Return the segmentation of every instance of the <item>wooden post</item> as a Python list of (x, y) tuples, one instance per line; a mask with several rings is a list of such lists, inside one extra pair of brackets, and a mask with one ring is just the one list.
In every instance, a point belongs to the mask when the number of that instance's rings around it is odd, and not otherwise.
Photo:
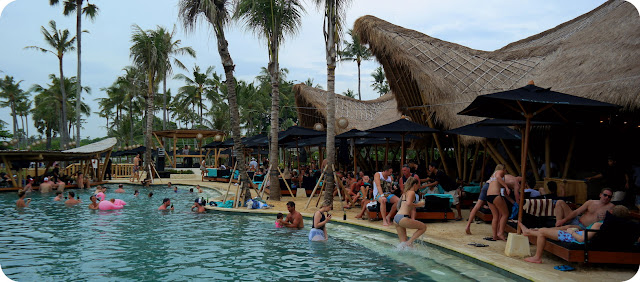
[(457, 178), (462, 178), (460, 177), (463, 173), (462, 172), (462, 151), (461, 147), (460, 136), (456, 135), (457, 136), (451, 139), (454, 141), (455, 150), (454, 151), (454, 155), (456, 159), (457, 174)]
[[(321, 182), (323, 182), (326, 165), (323, 169), (322, 167), (322, 172), (316, 184), (313, 189), (311, 194), (306, 204), (305, 209), (305, 211), (308, 207), (312, 198), (314, 197), (315, 193), (316, 190)], [(321, 196), (322, 195), (319, 195), (319, 199)]]
[(386, 142), (385, 157), (385, 165), (388, 165), (388, 160), (389, 144), (389, 138), (386, 138)]
[(511, 166), (499, 153), (493, 145), (489, 142), (486, 143), (489, 150), (493, 153), (494, 157), (498, 159), (497, 163), (501, 163), (504, 164), (509, 174), (516, 175), (515, 171)]
[(537, 169), (534, 168), (538, 166), (537, 165), (530, 150), (528, 150), (527, 153), (530, 164), (532, 168), (532, 171), (534, 175), (534, 178), (538, 181), (542, 180), (537, 170)]
[(569, 147), (567, 154), (567, 157), (565, 161), (562, 177), (562, 179), (566, 179), (568, 174), (569, 168), (571, 161), (572, 156), (574, 149), (576, 138), (575, 130), (572, 135)]
[[(112, 148), (106, 153), (105, 163), (102, 170), (101, 175), (101, 176), (98, 181), (102, 181), (106, 172), (107, 166), (108, 164), (109, 166), (109, 160), (112, 152)], [(113, 171), (112, 172), (113, 174)]]
[(483, 162), (481, 168), (481, 169), (480, 181), (481, 185), (484, 180), (484, 173), (486, 165), (488, 154), (487, 152), (486, 141), (487, 143), (486, 139), (483, 143), (484, 152), (483, 157)]
[[(263, 183), (261, 185), (261, 190), (260, 196), (261, 198), (264, 197), (264, 193), (266, 189), (266, 184), (269, 179), (270, 182), (270, 175), (268, 172), (265, 177), (263, 179)], [(271, 163), (268, 168), (267, 172), (271, 170)]]
[(467, 180), (466, 177), (468, 174), (468, 159), (467, 161), (468, 153), (468, 145), (465, 145), (464, 148), (464, 154), (462, 159), (463, 163), (463, 174), (461, 178), (464, 181), (462, 182), (467, 182), (464, 180)]
[(500, 139), (501, 142), (506, 152), (510, 159), (513, 163), (515, 167), (515, 168), (519, 175), (522, 175), (522, 171), (521, 173), (520, 168), (518, 165), (518, 163), (515, 157), (510, 150), (503, 139)]
[[(343, 183), (339, 182), (338, 183), (337, 182), (339, 190), (337, 188), (339, 198), (340, 200), (341, 208), (344, 212), (344, 208), (343, 199), (340, 190), (344, 188), (345, 187), (340, 187), (342, 186), (341, 184)], [(339, 179), (335, 170), (335, 168), (333, 173), (334, 175), (334, 179)], [(346, 200), (346, 196), (345, 194), (345, 198)]]
[(477, 158), (479, 153), (480, 143), (476, 143), (476, 145), (472, 163), (471, 166), (470, 172), (467, 180), (470, 182), (472, 181), (474, 175)]
[[(234, 201), (234, 206), (235, 208), (239, 208), (241, 206), (240, 193), (240, 188), (243, 184), (243, 182), (239, 181), (238, 186), (237, 184), (235, 195), (236, 193), (236, 201)], [(244, 199), (241, 201), (244, 202)]]
[(373, 145), (375, 146), (375, 168), (377, 172), (378, 170), (378, 148), (377, 144)]
[[(523, 172), (522, 177), (522, 181), (520, 189), (520, 196), (518, 200), (519, 206), (518, 218), (518, 222), (522, 222), (523, 211), (524, 197), (524, 192), (526, 180), (526, 158), (521, 159), (521, 171)], [(525, 113), (526, 123), (525, 130), (525, 134), (523, 135), (524, 143), (524, 147), (522, 148), (524, 157), (525, 153), (523, 152), (528, 152), (529, 139), (531, 124), (531, 119), (532, 115)], [(522, 226), (518, 225), (517, 234), (521, 234), (522, 232), (521, 227)], [(535, 171), (535, 167), (532, 167), (532, 170)]]
[(233, 176), (234, 175), (237, 163), (238, 162), (236, 162), (233, 167), (233, 170), (231, 172), (229, 182), (228, 188), (226, 192), (225, 196), (222, 203), (224, 204), (226, 201), (230, 188), (231, 184), (232, 184)]
[[(445, 172), (447, 175), (451, 175), (446, 160), (445, 152), (439, 141), (437, 137), (437, 133), (432, 133), (435, 142), (441, 157), (441, 161), (443, 165)], [(426, 113), (428, 126), (432, 128), (436, 128), (430, 116), (425, 107), (422, 107), (423, 111)]]
[(357, 146), (355, 145), (355, 141), (353, 137), (352, 139), (353, 145), (353, 167), (354, 175), (358, 174), (357, 173), (357, 153), (358, 155)]
[[(173, 168), (177, 168), (176, 152), (177, 140), (176, 135), (174, 132), (173, 139)], [(224, 202), (223, 203), (224, 205)]]
[(292, 191), (285, 178), (282, 172), (278, 166), (277, 168), (279, 173), (282, 178), (284, 183), (285, 183), (285, 185), (289, 191), (291, 196), (294, 197), (296, 196), (292, 193)]
[[(542, 179), (546, 178), (550, 178), (554, 176), (551, 175), (551, 165), (550, 167), (551, 159), (551, 151), (550, 153), (551, 147), (551, 131), (550, 128), (545, 137), (545, 174)], [(532, 167), (533, 170), (537, 170), (537, 167)]]

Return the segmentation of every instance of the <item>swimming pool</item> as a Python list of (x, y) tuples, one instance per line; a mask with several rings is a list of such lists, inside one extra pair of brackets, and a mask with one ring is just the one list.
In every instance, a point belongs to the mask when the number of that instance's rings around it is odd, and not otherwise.
[[(92, 211), (87, 208), (90, 191), (72, 190), (80, 195), (85, 203), (74, 207), (65, 207), (64, 203), (52, 201), (54, 195), (33, 193), (31, 207), (20, 211), (15, 209), (16, 194), (12, 193), (0, 194), (0, 214), (3, 219), (0, 232), (0, 243), (3, 247), (0, 256), (0, 264), (6, 276), (18, 281), (100, 280), (105, 281), (126, 281), (245, 280), (283, 280), (306, 281), (328, 280), (443, 281), (506, 281), (511, 279), (452, 255), (421, 245), (411, 252), (396, 250), (397, 237), (393, 235), (340, 224), (329, 224), (329, 242), (309, 242), (307, 235), (311, 222), (305, 218), (305, 230), (274, 229), (275, 216), (243, 215), (210, 212), (205, 214), (194, 214), (188, 209), (200, 194), (187, 192), (188, 186), (181, 187), (178, 194), (164, 187), (150, 188), (125, 185), (126, 194), (114, 194), (115, 185), (110, 185), (106, 198), (119, 198), (129, 203), (124, 209), (116, 211)], [(164, 197), (170, 197), (175, 206), (174, 212), (158, 212), (157, 208)], [(217, 192), (208, 190), (209, 199), (218, 196)], [(140, 196), (133, 197), (133, 189), (140, 189)], [(146, 197), (150, 190), (154, 193), (152, 198)]]

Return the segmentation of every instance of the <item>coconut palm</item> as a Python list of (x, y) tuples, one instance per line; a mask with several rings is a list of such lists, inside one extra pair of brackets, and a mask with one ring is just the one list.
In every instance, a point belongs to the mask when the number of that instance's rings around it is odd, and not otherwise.
[[(27, 97), (26, 99), (22, 99), (17, 103), (16, 108), (17, 114), (20, 116), (22, 125), (22, 129), (25, 135), (24, 136), (28, 139), (29, 135), (28, 116), (33, 104)], [(25, 128), (25, 124), (26, 122), (26, 126)], [(27, 141), (25, 138), (25, 142)]]
[[(71, 37), (69, 31), (66, 29), (62, 30), (58, 30), (55, 21), (51, 20), (49, 23), (50, 31), (43, 26), (41, 27), (41, 31), (44, 36), (46, 42), (52, 49), (50, 50), (36, 46), (27, 46), (26, 49), (34, 49), (46, 53), (48, 52), (53, 54), (59, 59), (59, 67), (61, 87), (60, 88), (62, 100), (67, 101), (67, 95), (65, 91), (63, 67), (63, 57), (65, 53), (76, 50), (73, 44), (77, 37)], [(61, 139), (60, 146), (62, 149), (65, 144), (69, 143), (69, 132), (67, 126), (67, 108), (66, 103), (62, 103), (60, 123)]]
[[(285, 35), (292, 35), (297, 32), (301, 24), (302, 14), (304, 10), (300, 2), (296, 0), (242, 0), (237, 3), (234, 17), (244, 22), (247, 29), (266, 40), (269, 57), (268, 69), (271, 79), (272, 92), (271, 123), (271, 141), (270, 145), (269, 156), (271, 167), (270, 175), (271, 179), (278, 179), (278, 146), (280, 83), (279, 74), (280, 70), (279, 63), (279, 50), (281, 45), (284, 40)], [(271, 181), (270, 197), (274, 200), (279, 200), (281, 192), (278, 181)]]
[[(201, 19), (206, 21), (211, 24), (216, 37), (218, 49), (225, 75), (231, 120), (231, 126), (234, 139), (234, 148), (236, 156), (243, 156), (243, 147), (239, 137), (241, 136), (239, 114), (235, 87), (236, 81), (233, 73), (235, 68), (233, 61), (229, 52), (228, 45), (224, 30), (229, 22), (230, 16), (228, 8), (231, 3), (231, 0), (180, 0), (179, 5), (179, 17), (187, 30), (193, 31), (197, 23)], [(237, 166), (239, 170), (245, 198), (250, 197), (250, 192), (246, 184), (248, 181), (245, 171), (245, 163), (244, 158), (240, 157), (237, 160)]]
[[(78, 87), (76, 87), (77, 91), (81, 91), (81, 44), (82, 26), (81, 15), (83, 14), (88, 18), (92, 20), (95, 19), (99, 9), (95, 4), (92, 4), (87, 1), (87, 5), (83, 7), (84, 0), (66, 0), (63, 5), (64, 5), (63, 15), (68, 16), (75, 12), (76, 16), (76, 26), (77, 48), (77, 79)], [(76, 99), (76, 145), (80, 147), (80, 134), (81, 122), (80, 113), (82, 112), (81, 107), (81, 92), (77, 92), (76, 95), (79, 99)], [(57, 5), (60, 0), (49, 0), (50, 5)]]
[(333, 174), (333, 167), (335, 159), (335, 74), (337, 51), (339, 48), (341, 34), (345, 19), (346, 10), (349, 0), (314, 0), (318, 8), (324, 10), (324, 16), (323, 29), (325, 40), (325, 45), (327, 65), (327, 90), (329, 94), (327, 97), (327, 110), (326, 121), (327, 139), (326, 143), (327, 151), (327, 167), (325, 171), (326, 192), (324, 201), (326, 205), (333, 202), (334, 179)]
[(372, 56), (371, 52), (366, 46), (362, 45), (360, 40), (351, 28), (348, 32), (352, 39), (351, 43), (345, 40), (343, 43), (346, 47), (341, 51), (339, 53), (340, 59), (344, 61), (354, 61), (357, 63), (358, 71), (358, 99), (361, 100), (361, 65), (362, 61), (369, 60)]
[(192, 71), (193, 77), (189, 77), (183, 74), (176, 74), (173, 79), (182, 80), (186, 85), (179, 88), (176, 98), (186, 105), (192, 104), (194, 108), (197, 106), (199, 113), (199, 124), (202, 124), (202, 120), (203, 96), (207, 93), (213, 90), (216, 86), (214, 80), (210, 78), (216, 76), (213, 66), (208, 67), (202, 74), (200, 68), (197, 64)]
[(17, 106), (20, 102), (27, 99), (27, 94), (20, 88), (20, 84), (22, 81), (15, 82), (13, 77), (7, 75), (4, 79), (0, 79), (0, 99), (4, 99), (0, 103), (0, 107), (6, 107), (10, 108), (13, 121), (13, 135), (16, 136), (18, 130), (18, 126), (17, 115), (18, 115)]
[(371, 85), (375, 91), (379, 93), (380, 96), (384, 95), (390, 91), (390, 88), (385, 75), (384, 71), (381, 66), (375, 69), (375, 70), (371, 75), (374, 79), (374, 83)]
[[(154, 87), (158, 79), (164, 72), (166, 68), (166, 62), (169, 55), (168, 50), (169, 47), (165, 45), (164, 30), (159, 28), (155, 30), (144, 30), (135, 24), (133, 28), (132, 40), (133, 44), (130, 50), (130, 56), (137, 67), (145, 73), (147, 90), (145, 98), (146, 102), (146, 120), (144, 144), (146, 148), (144, 157), (145, 171), (151, 171), (151, 160), (152, 137), (154, 110), (154, 97), (155, 99)], [(147, 175), (148, 179), (152, 175)]]
[(350, 98), (355, 98), (355, 94), (353, 90), (349, 89), (347, 89), (344, 93), (343, 91), (343, 95)]
[[(163, 131), (166, 129), (167, 117), (167, 102), (166, 97), (164, 93), (167, 93), (166, 84), (166, 79), (168, 75), (172, 74), (173, 70), (172, 65), (174, 64), (183, 70), (187, 70), (183, 63), (174, 56), (177, 55), (188, 55), (194, 58), (196, 57), (196, 53), (194, 49), (190, 47), (179, 47), (181, 43), (181, 40), (174, 40), (175, 32), (175, 25), (173, 29), (170, 33), (162, 28), (158, 31), (163, 35), (164, 41), (168, 55), (166, 59), (164, 70), (162, 78), (163, 82)], [(170, 60), (173, 59), (173, 62)]]

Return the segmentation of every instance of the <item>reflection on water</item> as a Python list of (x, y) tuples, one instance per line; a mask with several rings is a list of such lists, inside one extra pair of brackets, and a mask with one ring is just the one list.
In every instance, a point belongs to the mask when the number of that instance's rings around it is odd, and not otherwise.
[[(3, 219), (0, 231), (0, 243), (3, 247), (0, 256), (0, 265), (7, 276), (18, 281), (99, 280), (103, 281), (244, 280), (283, 280), (306, 281), (328, 280), (387, 281), (407, 280), (432, 281), (470, 280), (503, 281), (504, 277), (453, 256), (419, 245), (413, 250), (398, 250), (397, 236), (336, 224), (329, 224), (329, 240), (325, 242), (308, 242), (309, 227), (299, 230), (274, 228), (275, 215), (271, 217), (217, 213), (196, 214), (189, 211), (194, 199), (202, 195), (188, 192), (188, 187), (181, 187), (179, 194), (163, 187), (154, 188), (152, 199), (146, 196), (151, 189), (125, 185), (126, 194), (114, 194), (115, 186), (111, 186), (107, 192), (107, 198), (119, 198), (129, 203), (124, 209), (113, 211), (97, 211), (88, 209), (90, 191), (77, 191), (84, 202), (78, 206), (67, 207), (61, 202), (52, 201), (54, 194), (42, 195), (35, 193), (30, 208), (18, 213), (15, 208), (16, 195), (12, 193), (0, 194), (0, 215)], [(156, 210), (165, 197), (171, 198), (176, 210), (172, 212), (161, 212)], [(216, 192), (207, 191), (206, 199), (218, 196)], [(133, 197), (133, 189), (139, 189), (141, 196)]]

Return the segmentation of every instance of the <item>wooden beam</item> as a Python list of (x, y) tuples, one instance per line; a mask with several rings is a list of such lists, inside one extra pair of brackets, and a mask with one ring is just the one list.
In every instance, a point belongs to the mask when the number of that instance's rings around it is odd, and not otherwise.
[(572, 135), (564, 166), (562, 177), (562, 179), (566, 179), (568, 174), (570, 163), (571, 165), (571, 160), (574, 149), (576, 139), (576, 135), (575, 130), (572, 134)]
[[(322, 170), (322, 172), (316, 184), (313, 189), (311, 194), (306, 204), (305, 209), (305, 211), (308, 207), (312, 198), (313, 198), (316, 190), (321, 182), (323, 182), (326, 165)], [(320, 199), (321, 195), (321, 193), (319, 196)]]
[[(103, 181), (104, 176), (106, 172), (107, 166), (109, 164), (109, 160), (112, 152), (112, 149), (110, 149), (107, 153), (106, 155), (104, 167), (103, 167), (101, 176), (99, 180), (99, 181)], [(113, 171), (112, 172), (113, 174)]]
[[(549, 129), (546, 136), (545, 137), (545, 173), (544, 178), (549, 178), (553, 177), (551, 174), (551, 165), (550, 167), (551, 159), (551, 130)], [(533, 170), (537, 170), (537, 167), (532, 167)]]
[(532, 168), (532, 171), (537, 182), (541, 180), (541, 178), (536, 168), (537, 166), (530, 149), (527, 153), (529, 161)]
[[(438, 137), (437, 133), (432, 133), (434, 140), (439, 151), (445, 172), (447, 175), (451, 175), (446, 161), (446, 153), (443, 149), (439, 141), (437, 135)], [(427, 117), (426, 119), (429, 127), (434, 128), (435, 128), (435, 124), (433, 122), (430, 115), (427, 110), (426, 107), (421, 107), (425, 113)]]
[(279, 165), (277, 168), (279, 173), (282, 178), (284, 183), (285, 183), (285, 185), (289, 191), (291, 196), (295, 198), (295, 195), (293, 194), (291, 189), (286, 180), (286, 179), (283, 174), (279, 167)]
[(480, 143), (476, 143), (476, 145), (472, 163), (471, 166), (469, 175), (467, 179), (470, 183), (472, 180), (474, 175), (477, 158), (479, 153)]
[(174, 132), (173, 139), (173, 168), (177, 168), (176, 152), (177, 140), (176, 135)]
[(487, 142), (487, 147), (493, 154), (495, 159), (496, 157), (498, 161), (495, 163), (499, 163), (504, 164), (509, 174), (516, 175), (516, 172), (511, 166), (502, 156), (491, 143), (492, 142)]
[(523, 175), (522, 174), (521, 170), (517, 160), (513, 154), (508, 147), (506, 143), (503, 139), (500, 139), (501, 142), (506, 152), (510, 159), (513, 163), (519, 175)]

